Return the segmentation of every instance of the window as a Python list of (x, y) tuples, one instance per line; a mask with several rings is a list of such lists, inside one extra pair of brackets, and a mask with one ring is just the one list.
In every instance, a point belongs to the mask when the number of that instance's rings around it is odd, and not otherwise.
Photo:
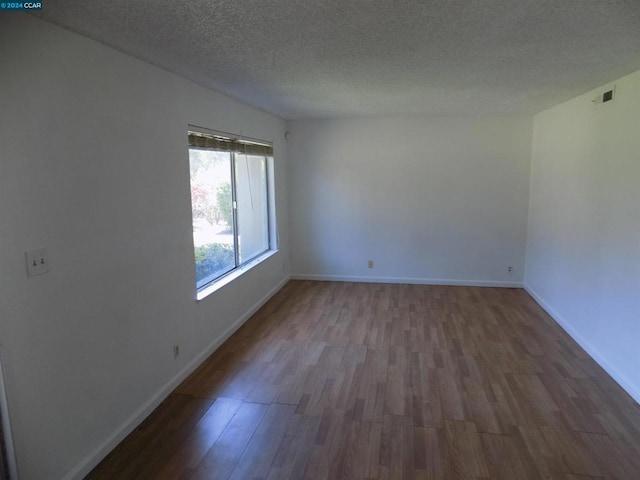
[(195, 257), (196, 287), (200, 290), (225, 275), (243, 266), (270, 250), (270, 238), (268, 172), (273, 156), (273, 149), (270, 143), (199, 129), (188, 131), (193, 231)]

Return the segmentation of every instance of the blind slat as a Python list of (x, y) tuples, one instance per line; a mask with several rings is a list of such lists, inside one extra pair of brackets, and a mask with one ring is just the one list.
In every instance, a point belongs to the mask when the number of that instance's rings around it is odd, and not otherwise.
[(273, 156), (273, 146), (239, 139), (234, 139), (221, 136), (204, 134), (199, 132), (188, 131), (188, 135), (189, 147), (196, 148), (219, 151), (226, 151), (235, 152), (252, 155), (269, 156)]

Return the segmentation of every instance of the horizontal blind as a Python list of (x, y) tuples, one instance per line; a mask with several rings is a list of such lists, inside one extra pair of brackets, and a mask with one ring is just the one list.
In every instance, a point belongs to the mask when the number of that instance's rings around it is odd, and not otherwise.
[(210, 150), (235, 152), (252, 155), (269, 156), (273, 156), (273, 149), (272, 145), (257, 142), (239, 138), (231, 138), (220, 135), (189, 131), (188, 134), (189, 147)]

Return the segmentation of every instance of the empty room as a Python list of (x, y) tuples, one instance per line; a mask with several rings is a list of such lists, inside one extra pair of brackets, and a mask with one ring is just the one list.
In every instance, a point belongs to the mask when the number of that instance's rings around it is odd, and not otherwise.
[(421, 479), (640, 479), (640, 3), (626, 0), (436, 0), (420, 1), (194, 0), (190, 2), (59, 1), (0, 4), (0, 480), (147, 479)]

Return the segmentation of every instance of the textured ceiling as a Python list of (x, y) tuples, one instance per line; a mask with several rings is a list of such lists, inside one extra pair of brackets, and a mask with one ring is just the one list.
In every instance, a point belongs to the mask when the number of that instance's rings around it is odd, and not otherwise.
[(164, 0), (108, 1), (60, 0), (46, 2), (38, 17), (75, 31), (287, 119), (393, 115), (494, 115), (533, 114), (640, 68), (640, 0), (341, 0), (191, 0), (187, 2)]

